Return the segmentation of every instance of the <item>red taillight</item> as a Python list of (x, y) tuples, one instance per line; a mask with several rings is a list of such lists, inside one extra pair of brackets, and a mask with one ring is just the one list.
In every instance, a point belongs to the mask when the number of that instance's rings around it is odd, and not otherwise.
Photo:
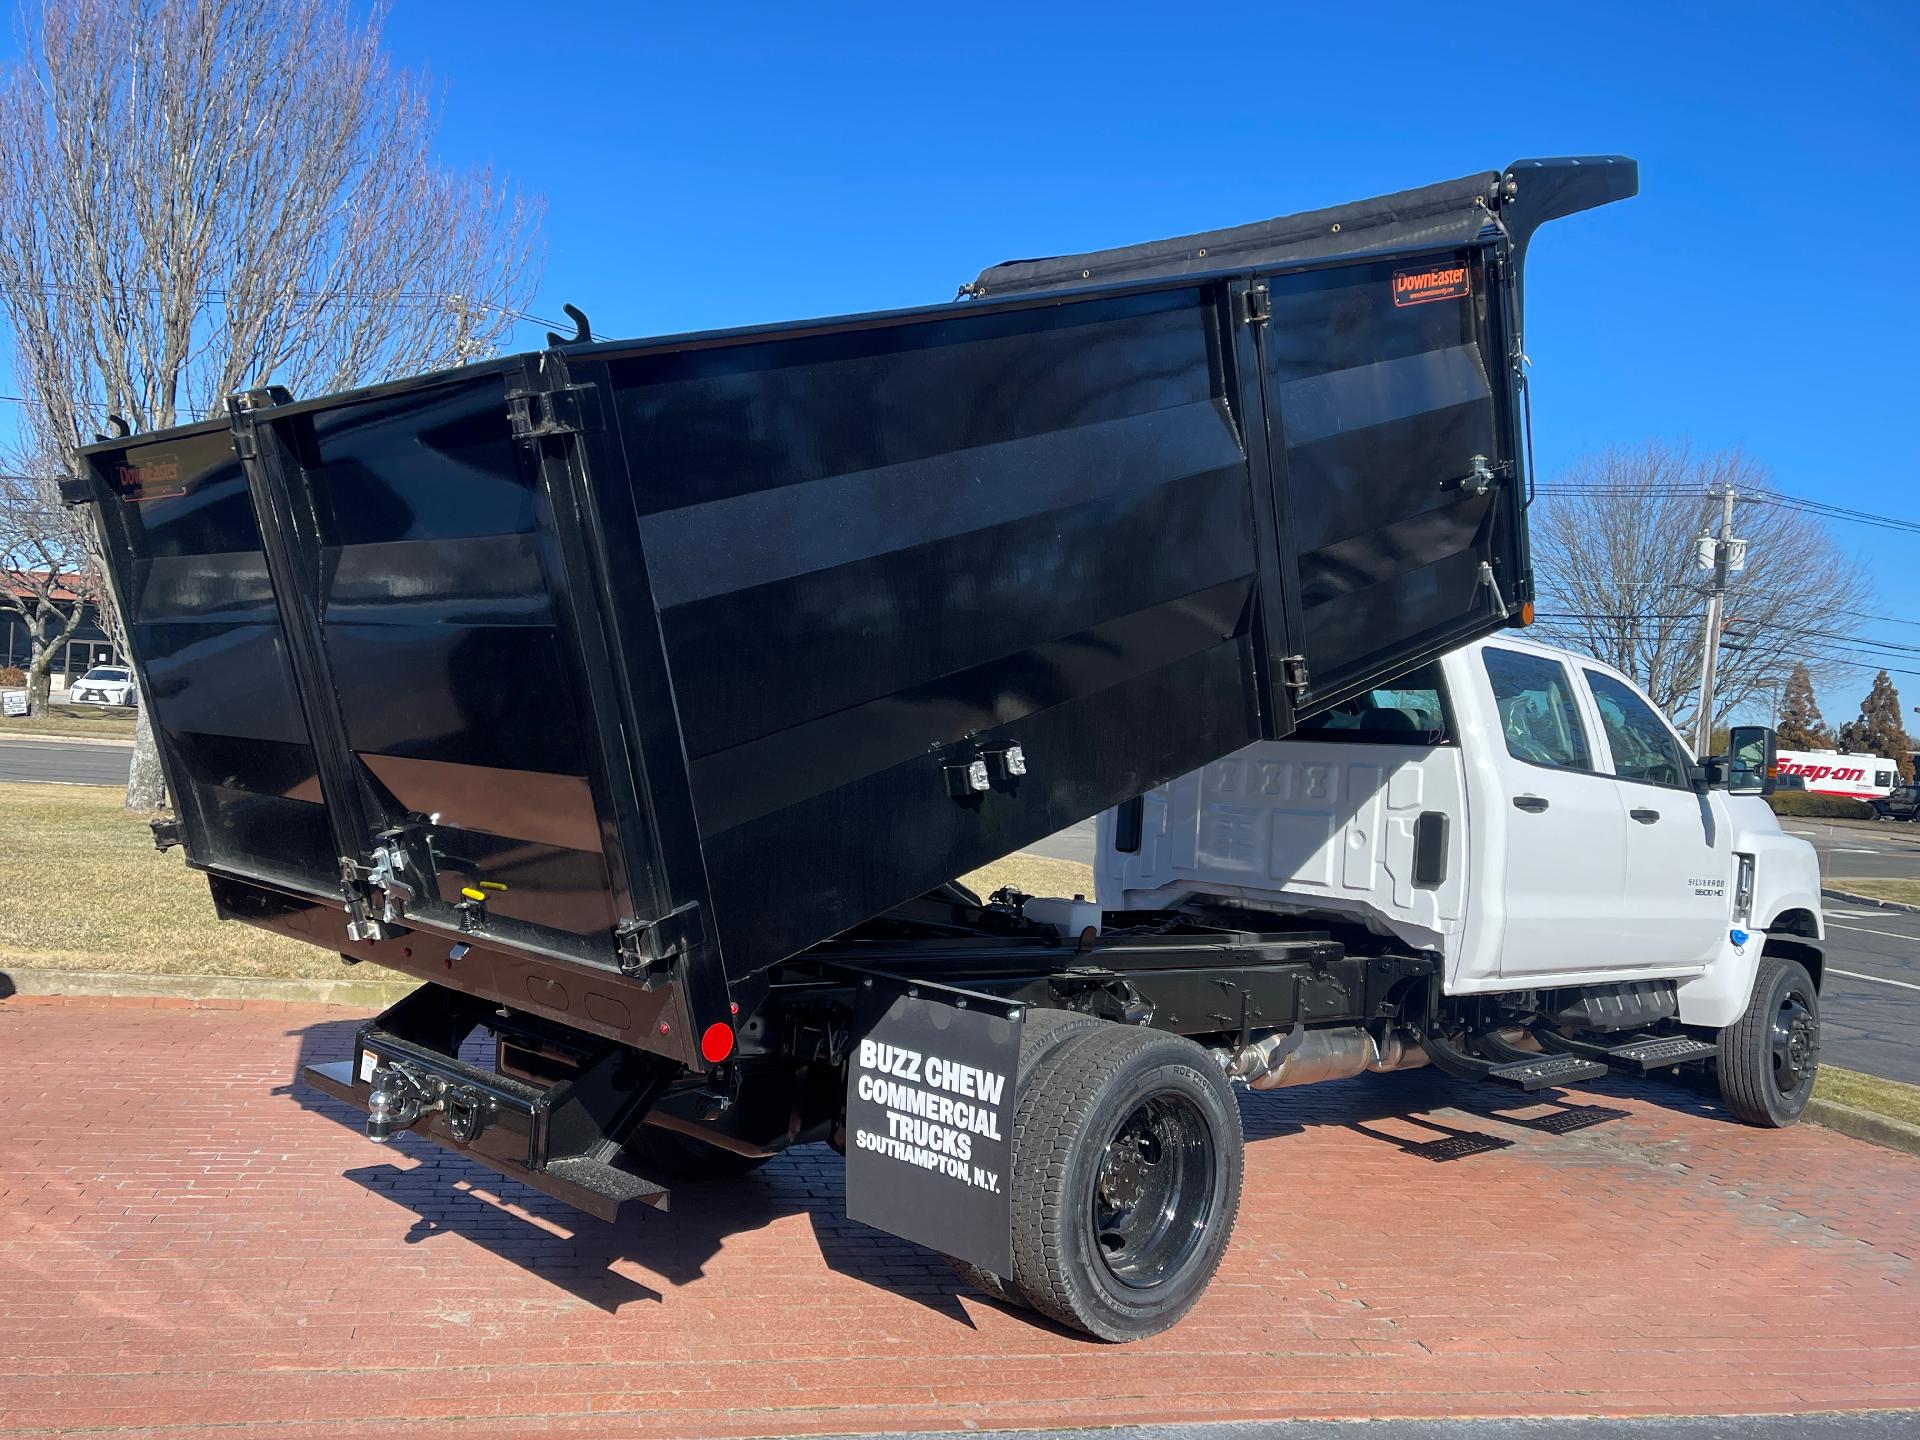
[(726, 1059), (732, 1052), (734, 1045), (734, 1032), (731, 1026), (718, 1021), (703, 1032), (700, 1043), (700, 1053), (707, 1062), (716, 1064)]

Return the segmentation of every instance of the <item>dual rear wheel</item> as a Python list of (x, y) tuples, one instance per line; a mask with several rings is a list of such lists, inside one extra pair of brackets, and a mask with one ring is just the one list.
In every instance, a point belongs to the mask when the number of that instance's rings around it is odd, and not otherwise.
[(1034, 1011), (1024, 1027), (1012, 1157), (1013, 1275), (1000, 1277), (956, 1261), (961, 1275), (993, 1298), (1030, 1307), (1065, 1325), (1110, 1341), (1134, 1340), (1167, 1329), (1193, 1306), (1218, 1268), (1237, 1214), (1243, 1163), (1243, 1139), (1237, 1102), (1221, 1069), (1201, 1047), (1184, 1037), (1119, 1025), (1071, 1012)]

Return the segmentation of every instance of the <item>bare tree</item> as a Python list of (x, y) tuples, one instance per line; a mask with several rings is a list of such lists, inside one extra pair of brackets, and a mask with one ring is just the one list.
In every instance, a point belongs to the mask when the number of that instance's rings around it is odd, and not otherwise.
[[(25, 404), (23, 449), (66, 458), (114, 413), (141, 431), (223, 413), (232, 392), (271, 380), (305, 395), (465, 362), (497, 351), (532, 294), (541, 208), (486, 172), (452, 173), (432, 157), (438, 116), (425, 80), (391, 68), (380, 47), (380, 8), (362, 24), (340, 0), (25, 0), (18, 59), (0, 70), (0, 305), (11, 326), (15, 369)], [(155, 809), (161, 794), (143, 707), (129, 808)]]
[(24, 624), (29, 643), (27, 686), (30, 715), (43, 715), (49, 705), (53, 663), (98, 596), (84, 527), (52, 497), (51, 467), (26, 460), (7, 461), (0, 450), (0, 614), (16, 614)]
[(1731, 485), (1737, 496), (1735, 535), (1748, 541), (1746, 568), (1731, 582), (1716, 680), (1714, 718), (1717, 724), (1804, 664), (1814, 682), (1829, 680), (1848, 667), (1832, 658), (1832, 641), (1854, 635), (1871, 590), (1860, 565), (1844, 553), (1816, 518), (1775, 502), (1768, 471), (1736, 449), (1697, 455), (1685, 446), (1650, 442), (1634, 448), (1611, 448), (1576, 461), (1559, 480), (1544, 486), (1531, 525), (1541, 628), (1562, 643), (1586, 651), (1633, 676), (1675, 721), (1688, 726), (1697, 706), (1704, 619), (1695, 540), (1718, 526), (1721, 488)]

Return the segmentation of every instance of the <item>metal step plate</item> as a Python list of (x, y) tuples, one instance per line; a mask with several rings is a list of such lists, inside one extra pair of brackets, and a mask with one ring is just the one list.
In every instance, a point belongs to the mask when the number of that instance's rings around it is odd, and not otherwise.
[(1499, 1065), (1487, 1072), (1487, 1080), (1529, 1092), (1606, 1076), (1608, 1072), (1606, 1064), (1574, 1055), (1558, 1054)]
[(1717, 1045), (1685, 1035), (1638, 1038), (1608, 1050), (1608, 1063), (1636, 1070), (1642, 1074), (1713, 1057), (1717, 1054)]

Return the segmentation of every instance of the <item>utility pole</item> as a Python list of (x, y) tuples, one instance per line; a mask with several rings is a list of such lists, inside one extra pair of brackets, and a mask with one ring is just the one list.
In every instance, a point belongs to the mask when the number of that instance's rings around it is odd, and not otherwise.
[(1708, 583), (1708, 609), (1703, 637), (1702, 672), (1696, 722), (1695, 752), (1701, 758), (1709, 754), (1712, 737), (1713, 701), (1724, 598), (1727, 592), (1729, 576), (1744, 567), (1745, 542), (1733, 540), (1732, 528), (1735, 491), (1729, 483), (1722, 489), (1723, 507), (1718, 537), (1702, 536), (1698, 544), (1698, 551), (1703, 567), (1711, 567), (1712, 578)]

